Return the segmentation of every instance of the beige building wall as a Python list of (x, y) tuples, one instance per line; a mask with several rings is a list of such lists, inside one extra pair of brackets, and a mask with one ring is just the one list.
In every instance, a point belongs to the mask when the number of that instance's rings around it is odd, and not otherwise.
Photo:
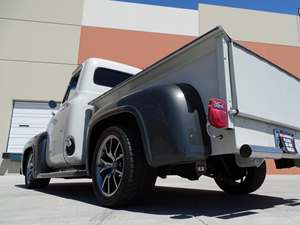
[(295, 46), (300, 46), (300, 25), (298, 16), (276, 13), (266, 12), (251, 10), (227, 7), (203, 4), (199, 4), (199, 20), (200, 34), (203, 34), (213, 28), (220, 25), (224, 28), (233, 39), (246, 41), (268, 43)]
[(23, 20), (43, 22), (50, 23), (56, 23), (67, 24), (80, 25), (81, 21), (83, 0), (28, 0), (0, 0), (1, 7), (0, 8), (0, 17), (5, 18)]
[(75, 64), (77, 60), (77, 56), (79, 45), (80, 27), (78, 26), (58, 24), (44, 23), (12, 20), (6, 19), (0, 19), (0, 50), (0, 59), (5, 60), (34, 61), (67, 64)]
[[(51, 99), (61, 101), (72, 72), (77, 67), (78, 54), (80, 35), (80, 27), (82, 14), (83, 0), (47, 0), (43, 1), (37, 0), (0, 0), (0, 92), (0, 156), (6, 149), (10, 124), (13, 100), (24, 100), (47, 101)], [(0, 175), (10, 170), (12, 172), (17, 169), (16, 165), (7, 162), (0, 157)]]

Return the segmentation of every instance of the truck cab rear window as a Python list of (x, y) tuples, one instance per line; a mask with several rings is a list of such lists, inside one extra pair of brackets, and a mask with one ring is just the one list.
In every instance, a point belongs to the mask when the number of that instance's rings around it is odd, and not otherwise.
[(104, 68), (97, 68), (95, 71), (93, 81), (94, 79), (94, 83), (98, 85), (110, 87), (113, 87), (126, 80), (132, 76), (131, 74), (124, 73), (122, 72)]

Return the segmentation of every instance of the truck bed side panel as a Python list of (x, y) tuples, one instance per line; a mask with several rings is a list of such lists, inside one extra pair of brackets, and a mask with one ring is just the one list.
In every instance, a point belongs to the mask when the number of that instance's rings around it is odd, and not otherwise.
[[(224, 58), (221, 52), (223, 52), (223, 40), (222, 35), (218, 36), (217, 35), (213, 38), (200, 39), (186, 48), (176, 55), (171, 56), (158, 65), (144, 71), (139, 75), (119, 87), (117, 87), (111, 92), (94, 100), (91, 104), (95, 105), (97, 108), (102, 109), (120, 100), (121, 99), (139, 92), (150, 88), (164, 85), (185, 84), (191, 85), (198, 93), (202, 100), (206, 115), (207, 113), (207, 106), (210, 98), (214, 97), (226, 99), (226, 94), (231, 95), (231, 93), (226, 93), (224, 74), (225, 70), (224, 62)], [(224, 151), (227, 147), (232, 153), (234, 147), (232, 130), (221, 130), (225, 138), (221, 141), (211, 139), (212, 148), (217, 148)], [(132, 102), (134, 108), (135, 107), (134, 102)], [(199, 151), (201, 152), (200, 146)]]

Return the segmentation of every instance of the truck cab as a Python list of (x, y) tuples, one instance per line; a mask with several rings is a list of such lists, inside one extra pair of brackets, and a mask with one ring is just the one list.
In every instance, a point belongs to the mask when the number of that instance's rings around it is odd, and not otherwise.
[(92, 100), (102, 94), (141, 71), (140, 69), (126, 65), (102, 59), (90, 58), (80, 65), (73, 73), (62, 101), (60, 108), (51, 120), (47, 128), (48, 140), (48, 146), (46, 152), (46, 162), (49, 168), (62, 168), (70, 166), (78, 166), (84, 164), (83, 152), (84, 136), (84, 130), (86, 130), (93, 108), (92, 106), (88, 104)]

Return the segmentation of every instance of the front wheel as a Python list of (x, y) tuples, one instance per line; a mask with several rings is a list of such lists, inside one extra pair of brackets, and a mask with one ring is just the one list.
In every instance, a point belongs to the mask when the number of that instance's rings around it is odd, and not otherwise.
[(148, 165), (145, 158), (141, 141), (137, 131), (134, 129), (123, 126), (113, 126), (106, 129), (101, 135), (98, 140), (94, 154), (92, 166), (93, 189), (98, 201), (100, 205), (108, 207), (114, 207), (131, 203), (147, 195), (147, 193), (153, 189), (156, 179), (155, 170)]
[(47, 187), (50, 181), (50, 178), (48, 178), (38, 179), (33, 177), (34, 167), (34, 159), (33, 154), (34, 153), (30, 152), (27, 158), (26, 162), (25, 173), (24, 172), (25, 178), (25, 187), (30, 189), (39, 188), (43, 188)]
[(265, 179), (266, 173), (266, 163), (264, 162), (258, 167), (238, 168), (242, 171), (239, 171), (241, 175), (238, 177), (226, 176), (226, 175), (220, 178), (215, 178), (215, 181), (218, 186), (225, 192), (231, 194), (247, 194), (255, 191), (259, 188), (260, 188), (263, 183)]

